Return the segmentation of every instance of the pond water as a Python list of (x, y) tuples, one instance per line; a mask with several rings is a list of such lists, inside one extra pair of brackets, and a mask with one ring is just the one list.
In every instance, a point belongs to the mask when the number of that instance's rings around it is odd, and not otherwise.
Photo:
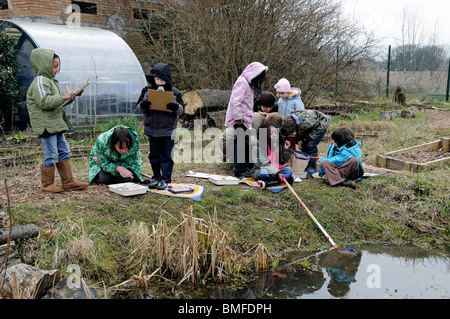
[[(264, 282), (264, 289), (254, 289), (256, 298), (267, 298), (288, 299), (292, 298), (313, 299), (332, 299), (336, 298), (363, 299), (445, 299), (450, 297), (450, 254), (429, 251), (415, 247), (396, 246), (366, 246), (355, 249), (360, 252), (361, 256), (334, 250), (316, 254), (308, 259), (314, 270), (310, 272), (298, 271), (298, 265), (305, 259), (301, 258), (297, 263), (291, 261), (286, 268), (282, 265), (280, 271), (258, 279)], [(253, 287), (262, 286), (262, 282), (255, 282)], [(290, 256), (291, 260), (296, 257)]]
[[(174, 292), (168, 295), (162, 296), (152, 292), (123, 295), (119, 298), (139, 298), (150, 299), (154, 298), (223, 299), (381, 299), (450, 299), (450, 254), (446, 252), (437, 252), (410, 246), (400, 246), (366, 245), (368, 246), (353, 247), (361, 256), (334, 249), (316, 253), (292, 252), (280, 257), (281, 261), (276, 271), (261, 275), (249, 282), (242, 288), (219, 287), (201, 288), (187, 291), (178, 286)], [(305, 263), (306, 258), (309, 271), (303, 271), (301, 265)]]

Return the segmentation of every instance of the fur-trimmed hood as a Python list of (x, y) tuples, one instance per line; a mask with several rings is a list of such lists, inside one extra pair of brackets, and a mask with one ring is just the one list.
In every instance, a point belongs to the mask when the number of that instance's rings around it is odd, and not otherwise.
[(265, 71), (267, 72), (268, 71), (268, 67), (259, 62), (252, 62), (245, 68), (241, 75), (243, 77), (250, 83), (251, 81), (263, 72)]
[(298, 88), (293, 87), (292, 86), (291, 91), (293, 94), (289, 97), (296, 97), (301, 96), (301, 90)]

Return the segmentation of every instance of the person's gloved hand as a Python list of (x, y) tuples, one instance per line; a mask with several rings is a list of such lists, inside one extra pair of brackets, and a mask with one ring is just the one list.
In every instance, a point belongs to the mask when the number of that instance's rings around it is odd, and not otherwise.
[(151, 102), (150, 102), (147, 100), (143, 100), (140, 105), (142, 110), (148, 110), (150, 108)]
[(152, 102), (148, 101), (148, 93), (146, 92), (143, 99), (140, 104), (142, 110), (148, 110), (150, 107), (151, 103)]
[(168, 103), (166, 107), (167, 107), (167, 109), (172, 111), (175, 112), (178, 110), (178, 105), (174, 103)]

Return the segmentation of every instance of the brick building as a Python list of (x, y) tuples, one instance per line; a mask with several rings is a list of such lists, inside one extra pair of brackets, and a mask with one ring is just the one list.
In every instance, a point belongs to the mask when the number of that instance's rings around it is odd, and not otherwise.
[(138, 30), (140, 19), (152, 11), (157, 12), (162, 10), (163, 6), (160, 0), (93, 0), (83, 1), (61, 0), (0, 0), (0, 19), (8, 19), (28, 21), (62, 25), (78, 24), (84, 27), (96, 27), (112, 31), (124, 39), (135, 53), (139, 60), (141, 60), (143, 51), (141, 44), (142, 38)]

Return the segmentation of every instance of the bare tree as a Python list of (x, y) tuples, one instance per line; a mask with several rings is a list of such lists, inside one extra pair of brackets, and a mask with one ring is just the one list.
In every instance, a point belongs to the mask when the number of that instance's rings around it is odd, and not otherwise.
[(373, 43), (371, 37), (362, 37), (363, 33), (356, 25), (347, 20), (340, 18), (341, 7), (339, 2), (330, 2), (326, 0), (258, 0), (252, 1), (230, 0), (186, 0), (182, 6), (166, 0), (164, 13), (150, 15), (143, 25), (143, 31), (148, 44), (148, 62), (158, 57), (167, 57), (172, 65), (180, 87), (191, 88), (230, 89), (238, 76), (249, 63), (257, 61), (269, 66), (269, 73), (263, 89), (273, 90), (273, 86), (280, 77), (288, 78), (292, 85), (301, 88), (304, 101), (308, 104), (320, 92), (334, 89), (338, 81), (340, 93), (348, 92), (348, 88), (354, 88), (362, 68), (362, 61)]

